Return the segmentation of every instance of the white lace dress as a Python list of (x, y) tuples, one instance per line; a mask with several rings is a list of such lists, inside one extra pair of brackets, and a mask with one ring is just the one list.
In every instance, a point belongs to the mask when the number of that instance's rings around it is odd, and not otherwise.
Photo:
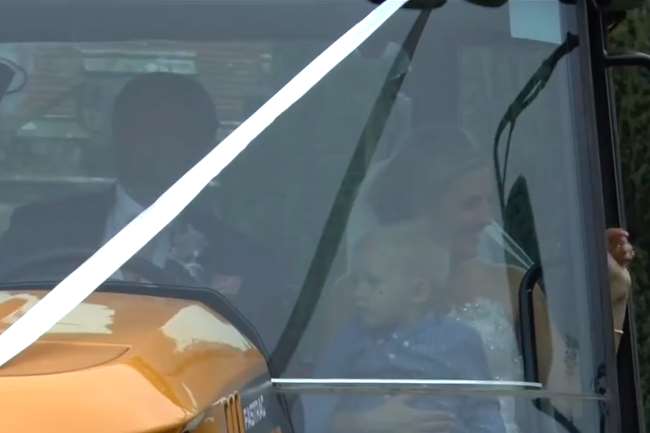
[[(493, 380), (511, 381), (523, 381), (523, 361), (519, 348), (512, 320), (502, 304), (486, 298), (478, 297), (475, 301), (454, 309), (449, 313), (449, 317), (473, 328), (479, 333), (484, 344), (490, 371)], [(515, 398), (508, 396), (499, 397), (501, 414), (507, 433), (519, 433), (515, 418)]]

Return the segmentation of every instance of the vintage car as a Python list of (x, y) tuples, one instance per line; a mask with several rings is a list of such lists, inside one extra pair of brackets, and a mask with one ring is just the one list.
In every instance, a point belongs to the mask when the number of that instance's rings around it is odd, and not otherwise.
[(598, 71), (589, 43), (596, 43), (593, 23), (605, 15), (593, 1), (389, 0), (4, 0), (0, 6), (0, 407), (0, 433), (366, 433), (620, 432), (619, 403), (604, 239), (605, 213), (599, 155), (612, 143), (595, 120)]

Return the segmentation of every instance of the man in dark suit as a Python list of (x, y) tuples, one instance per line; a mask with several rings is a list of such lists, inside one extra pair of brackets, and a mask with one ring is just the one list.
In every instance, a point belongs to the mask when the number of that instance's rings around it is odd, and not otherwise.
[[(211, 98), (198, 82), (188, 77), (166, 73), (155, 73), (136, 77), (127, 83), (117, 97), (113, 110), (112, 127), (117, 179), (115, 185), (102, 191), (54, 201), (29, 204), (14, 211), (9, 228), (0, 240), (1, 273), (4, 281), (18, 281), (55, 280), (70, 272), (149, 205), (212, 148), (218, 126), (216, 111)], [(191, 206), (157, 236), (113, 277), (118, 280), (202, 286), (216, 289), (230, 297), (246, 316), (263, 317), (262, 310), (270, 298), (282, 295), (281, 271), (274, 258), (251, 240), (226, 225), (209, 211), (210, 206)]]

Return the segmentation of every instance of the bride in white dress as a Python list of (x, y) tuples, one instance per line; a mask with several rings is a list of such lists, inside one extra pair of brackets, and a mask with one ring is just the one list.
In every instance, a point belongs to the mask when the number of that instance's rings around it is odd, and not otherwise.
[[(483, 341), (489, 368), (493, 380), (500, 381), (524, 381), (523, 361), (519, 348), (512, 321), (508, 317), (506, 310), (502, 305), (488, 298), (480, 297), (471, 302), (466, 303), (461, 306), (452, 308), (449, 317), (473, 328), (478, 332)], [(515, 398), (510, 396), (500, 396), (499, 400), (502, 419), (507, 433), (519, 433), (515, 415)]]
[[(400, 152), (371, 173), (370, 180), (362, 188), (348, 226), (348, 239), (353, 242), (369, 230), (409, 225), (413, 236), (428, 236), (437, 247), (447, 248), (451, 264), (446, 291), (440, 298), (445, 302), (449, 317), (474, 328), (482, 338), (493, 379), (499, 381), (520, 381), (524, 380), (523, 365), (516, 328), (518, 318), (517, 293), (527, 262), (521, 268), (489, 263), (480, 257), (481, 242), (487, 232), (506, 249), (510, 248), (506, 236), (494, 235), (493, 213), (490, 201), (494, 191), (494, 176), (488, 163), (479, 154), (474, 143), (461, 131), (455, 128), (435, 127), (419, 131), (408, 139)], [(579, 388), (576, 353), (552, 326), (546, 301), (540, 291), (536, 291), (534, 302), (540, 380), (552, 390), (575, 391)], [(609, 266), (616, 329), (622, 327), (630, 281), (627, 266), (635, 255), (624, 231), (612, 228), (608, 233), (610, 249)], [(501, 412), (507, 433), (518, 433), (526, 427), (519, 428), (515, 420), (515, 397), (500, 397)], [(522, 251), (515, 246), (514, 256), (521, 256)]]

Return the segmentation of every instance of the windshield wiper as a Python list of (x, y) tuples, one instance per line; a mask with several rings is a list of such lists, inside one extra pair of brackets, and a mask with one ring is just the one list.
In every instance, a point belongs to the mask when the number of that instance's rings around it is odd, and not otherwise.
[[(501, 210), (505, 210), (505, 187), (512, 136), (516, 123), (518, 117), (535, 99), (546, 85), (552, 74), (559, 60), (568, 54), (579, 45), (579, 41), (578, 36), (568, 33), (565, 41), (555, 49), (552, 53), (535, 72), (508, 108), (498, 125), (494, 140), (493, 155)], [(499, 147), (501, 135), (507, 126), (509, 126), (508, 135), (506, 142), (503, 169), (501, 169), (501, 165), (499, 159)]]
[[(351, 212), (361, 185), (366, 176), (370, 162), (376, 150), (390, 114), (409, 69), (402, 73), (404, 68), (401, 55), (397, 55), (392, 65), (367, 121), (342, 181), (329, 214), (298, 298), (287, 324), (271, 357), (270, 364), (272, 375), (277, 377), (285, 371), (312, 317), (323, 290), (344, 235)], [(428, 20), (431, 11), (429, 9), (421, 11), (401, 47), (408, 57), (408, 66), (412, 62), (414, 54)]]
[[(535, 228), (535, 220), (530, 199), (528, 186), (524, 176), (519, 176), (513, 183), (507, 198), (505, 192), (512, 138), (517, 119), (536, 98), (545, 87), (560, 59), (572, 52), (579, 45), (579, 38), (568, 32), (566, 40), (551, 53), (534, 73), (514, 100), (508, 107), (498, 125), (493, 142), (493, 158), (500, 208), (503, 219), (505, 231), (517, 242), (521, 245), (534, 264), (540, 264), (540, 253)], [(500, 154), (499, 149), (502, 133), (509, 127), (504, 154), (503, 169), (499, 159)], [(512, 258), (506, 253), (506, 261), (510, 262)], [(516, 266), (523, 264), (515, 262)], [(531, 267), (528, 263), (527, 269)]]

